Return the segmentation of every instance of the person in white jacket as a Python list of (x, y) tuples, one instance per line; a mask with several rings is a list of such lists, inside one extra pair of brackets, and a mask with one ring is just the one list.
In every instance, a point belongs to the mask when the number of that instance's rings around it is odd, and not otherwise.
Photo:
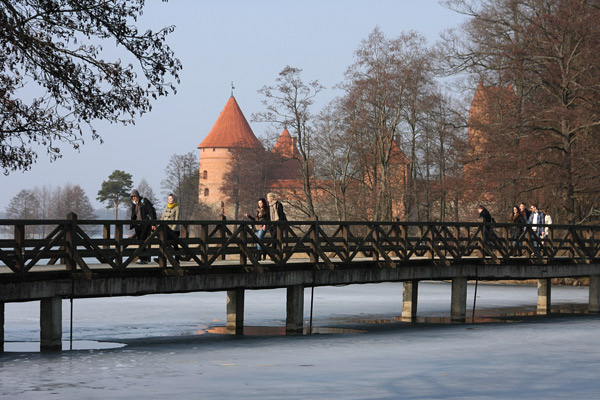
[[(550, 232), (550, 228), (549, 225), (553, 224), (552, 218), (550, 215), (545, 212), (544, 213), (544, 224), (546, 225), (543, 229), (541, 233), (541, 238), (547, 240), (548, 237)], [(543, 239), (542, 244), (544, 244), (544, 240)]]

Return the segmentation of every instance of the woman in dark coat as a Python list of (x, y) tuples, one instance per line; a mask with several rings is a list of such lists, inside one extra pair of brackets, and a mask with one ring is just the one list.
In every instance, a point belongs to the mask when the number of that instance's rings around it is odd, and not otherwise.
[[(258, 206), (256, 210), (254, 216), (247, 214), (243, 216), (257, 222), (265, 222), (270, 220), (270, 213), (269, 206), (267, 202), (263, 197), (258, 200)], [(255, 232), (256, 236), (262, 241), (265, 235), (267, 227), (263, 224), (257, 224), (255, 227), (257, 228)], [(257, 243), (257, 249), (259, 253), (259, 257), (266, 259), (266, 254), (260, 254), (262, 251), (262, 247)]]
[[(511, 227), (510, 234), (513, 241), (513, 246), (518, 248), (515, 254), (520, 256), (522, 254), (521, 243), (517, 240), (523, 231), (523, 228), (520, 226), (515, 226)], [(520, 224), (524, 225), (526, 222), (518, 207), (513, 205), (512, 213), (510, 217), (510, 222), (516, 224)]]

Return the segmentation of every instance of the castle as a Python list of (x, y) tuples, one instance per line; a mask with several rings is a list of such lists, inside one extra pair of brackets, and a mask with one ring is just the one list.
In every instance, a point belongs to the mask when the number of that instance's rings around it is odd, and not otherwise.
[[(229, 218), (238, 218), (241, 212), (248, 212), (248, 204), (242, 206), (240, 198), (254, 202), (268, 192), (275, 192), (283, 203), (288, 205), (286, 213), (292, 212), (292, 219), (307, 217), (302, 205), (305, 198), (301, 165), (301, 156), (297, 146), (297, 141), (285, 127), (271, 151), (266, 151), (253, 132), (235, 98), (232, 94), (207, 136), (197, 147), (200, 151), (199, 168), (199, 202), (208, 206), (214, 213), (225, 215)], [(375, 197), (368, 194), (380, 191), (379, 180), (383, 178), (374, 163), (374, 151), (365, 151), (362, 155), (364, 186), (352, 178), (347, 185), (348, 191), (363, 196), (353, 200), (351, 206), (355, 212), (349, 218), (374, 218), (373, 210), (380, 206), (373, 203)], [(390, 205), (392, 214), (389, 218), (404, 218), (405, 210), (403, 199), (408, 182), (409, 161), (394, 140), (391, 144), (389, 179), (387, 190), (389, 194), (386, 198)], [(263, 173), (259, 191), (234, 199), (228, 195), (232, 190), (231, 186), (227, 186), (227, 194), (223, 191), (224, 185), (230, 185), (231, 179), (230, 172), (236, 169), (245, 171), (237, 177), (239, 186), (252, 186), (252, 175), (255, 164), (257, 170), (264, 159), (269, 159), (267, 172)], [(318, 178), (311, 190), (312, 196), (322, 218), (331, 218), (335, 201), (332, 192), (333, 182)], [(239, 161), (249, 155), (254, 161), (243, 163)], [(312, 160), (308, 160), (308, 169), (313, 170)], [(299, 214), (294, 216), (293, 209), (298, 210)]]
[[(265, 151), (263, 145), (256, 137), (247, 121), (233, 94), (227, 102), (206, 138), (197, 146), (200, 150), (199, 173), (199, 201), (215, 209), (224, 206), (228, 208), (227, 195), (223, 193), (222, 186), (226, 175), (231, 169), (234, 159), (234, 150), (241, 151)], [(300, 176), (299, 164), (297, 160), (299, 154), (296, 144), (296, 139), (292, 137), (287, 129), (283, 130), (271, 153), (278, 158), (278, 162), (270, 168), (266, 185), (267, 191), (275, 191), (285, 195), (283, 192), (292, 188), (302, 187)]]

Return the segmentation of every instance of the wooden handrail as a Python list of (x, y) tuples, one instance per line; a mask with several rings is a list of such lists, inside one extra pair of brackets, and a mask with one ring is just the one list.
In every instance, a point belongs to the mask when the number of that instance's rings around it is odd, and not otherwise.
[[(216, 268), (228, 259), (237, 261), (231, 265), (252, 266), (268, 266), (274, 263), (261, 264), (253, 252), (258, 243), (265, 248), (269, 259), (282, 269), (294, 258), (306, 258), (316, 266), (322, 265), (329, 268), (348, 267), (354, 262), (371, 262), (379, 266), (397, 267), (413, 260), (427, 261), (444, 264), (465, 261), (495, 264), (522, 260), (529, 263), (588, 263), (600, 261), (600, 225), (516, 225), (524, 229), (516, 240), (509, 235), (515, 224), (503, 223), (446, 222), (354, 221), (325, 221), (319, 220), (266, 222), (267, 230), (278, 232), (261, 240), (252, 232), (252, 221), (201, 220), (189, 221), (78, 220), (74, 214), (67, 220), (0, 220), (3, 236), (0, 240), (0, 279), (24, 280), (39, 272), (42, 265), (55, 264), (58, 259), (65, 260), (59, 265), (54, 265), (55, 269), (86, 275), (106, 271), (123, 273), (133, 269), (133, 265), (138, 256), (157, 257), (160, 262), (151, 266), (166, 273), (180, 273), (200, 267), (204, 270)], [(125, 233), (131, 224), (156, 225), (158, 229), (144, 243)], [(33, 227), (42, 225), (55, 227), (49, 235), (39, 238), (30, 233)], [(172, 224), (179, 224), (184, 227), (184, 234), (179, 237), (168, 228)], [(531, 227), (548, 228), (548, 236), (541, 239)], [(493, 233), (484, 241), (481, 229), (487, 225)], [(93, 264), (102, 264), (104, 268), (94, 269)]]

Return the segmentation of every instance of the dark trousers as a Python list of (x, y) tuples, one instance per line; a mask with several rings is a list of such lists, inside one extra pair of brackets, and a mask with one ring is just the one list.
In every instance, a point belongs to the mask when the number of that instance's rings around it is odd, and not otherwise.
[[(180, 231), (173, 231), (174, 235), (178, 238), (180, 237)], [(177, 250), (179, 249), (179, 245), (178, 244), (174, 244), (174, 249)], [(178, 254), (176, 257), (177, 260), (180, 260), (181, 258)]]
[[(135, 230), (136, 236), (137, 239), (143, 241), (147, 239), (150, 234), (151, 230), (151, 226), (149, 225), (144, 225), (142, 226), (135, 226)], [(143, 261), (150, 261), (150, 257), (148, 256), (140, 256), (139, 259)], [(142, 250), (142, 252), (146, 250), (145, 246)]]

